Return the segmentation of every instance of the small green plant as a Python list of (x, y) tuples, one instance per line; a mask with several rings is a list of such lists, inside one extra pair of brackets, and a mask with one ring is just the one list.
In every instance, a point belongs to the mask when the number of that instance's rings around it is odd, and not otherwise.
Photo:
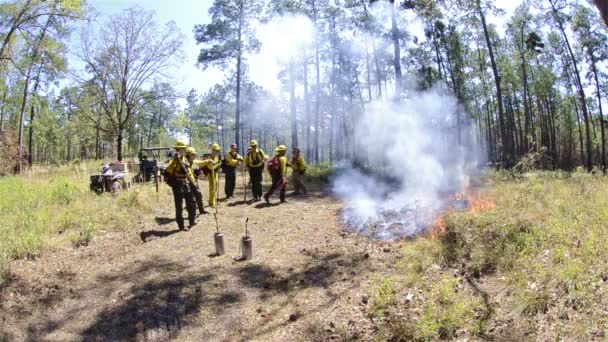
[(5, 252), (1, 253), (0, 254), (0, 288), (2, 285), (7, 279), (10, 273), (10, 267), (9, 261), (10, 261), (9, 257)]
[(379, 280), (379, 284), (376, 289), (372, 297), (371, 305), (372, 309), (377, 317), (383, 317), (386, 309), (395, 301), (395, 296), (396, 292), (394, 287), (394, 283), (392, 279), (387, 277)]
[(71, 241), (75, 247), (88, 246), (91, 240), (93, 235), (94, 227), (92, 223), (87, 223), (80, 226), (76, 234), (72, 234)]

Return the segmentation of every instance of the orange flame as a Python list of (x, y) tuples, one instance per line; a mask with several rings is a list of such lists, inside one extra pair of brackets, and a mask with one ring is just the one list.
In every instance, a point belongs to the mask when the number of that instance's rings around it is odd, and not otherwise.
[(496, 205), (494, 201), (490, 199), (484, 199), (474, 195), (472, 190), (471, 190), (470, 186), (467, 186), (466, 191), (466, 196), (468, 203), (468, 208), (469, 206), (468, 213), (476, 214), (484, 211), (489, 210), (496, 208)]
[[(496, 208), (496, 204), (492, 199), (482, 198), (474, 193), (470, 185), (467, 184), (463, 193), (456, 193), (449, 197), (452, 200), (464, 200), (466, 199), (468, 207), (467, 212), (471, 214), (478, 214), (478, 213)], [(445, 232), (447, 227), (446, 226), (444, 217), (445, 213), (443, 213), (435, 219), (432, 229), (429, 235), (430, 239), (434, 240)]]
[(431, 230), (430, 236), (430, 240), (434, 240), (445, 232), (447, 228), (445, 222), (444, 218), (443, 216), (439, 216), (434, 222), (432, 232)]

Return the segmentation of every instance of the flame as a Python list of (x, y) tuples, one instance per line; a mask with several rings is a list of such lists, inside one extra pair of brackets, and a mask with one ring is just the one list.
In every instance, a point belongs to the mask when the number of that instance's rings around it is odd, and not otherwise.
[(466, 191), (466, 198), (468, 202), (468, 212), (474, 214), (489, 210), (496, 208), (496, 204), (493, 200), (489, 199), (480, 198), (479, 196), (475, 196), (472, 191), (470, 186), (467, 186)]
[(434, 240), (445, 232), (447, 228), (445, 222), (443, 215), (441, 215), (435, 219), (433, 226), (433, 228), (430, 234), (430, 240)]
[[(478, 214), (478, 213), (496, 208), (496, 204), (492, 199), (486, 198), (482, 198), (474, 193), (468, 181), (463, 192), (459, 192), (449, 196), (450, 200), (466, 200), (468, 208), (467, 212), (471, 214)], [(447, 229), (444, 217), (446, 213), (443, 213), (435, 219), (429, 237), (433, 240), (443, 234)]]

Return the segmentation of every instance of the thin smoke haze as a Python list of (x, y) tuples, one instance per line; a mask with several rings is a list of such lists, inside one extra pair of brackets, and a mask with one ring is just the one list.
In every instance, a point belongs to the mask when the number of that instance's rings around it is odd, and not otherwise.
[[(366, 164), (365, 171), (345, 161), (337, 161), (339, 170), (332, 183), (333, 193), (345, 202), (345, 220), (351, 223), (346, 225), (366, 233), (368, 223), (378, 221), (391, 212), (392, 220), (385, 225), (376, 226), (376, 236), (390, 238), (414, 235), (425, 228), (424, 224), (446, 206), (447, 193), (461, 191), (470, 171), (477, 163), (477, 157), (481, 154), (473, 148), (473, 130), (462, 106), (445, 88), (437, 87), (424, 91), (416, 91), (416, 78), (404, 75), (402, 102), (397, 104), (389, 100), (366, 103), (364, 107), (352, 108), (353, 137), (334, 136), (334, 142), (342, 145), (344, 152), (343, 158), (355, 160), (357, 165)], [(276, 111), (285, 112), (287, 108), (285, 75), (281, 78), (289, 63), (296, 63), (300, 69), (303, 59), (302, 50), (313, 47), (315, 32), (313, 23), (306, 16), (283, 16), (260, 25), (257, 30), (257, 37), (262, 45), (259, 53), (248, 57), (251, 80), (273, 94), (281, 96), (281, 101), (272, 103), (266, 98), (257, 98), (255, 115), (256, 119), (271, 123), (270, 132), (278, 128), (287, 129), (289, 124), (287, 116), (275, 116)], [(342, 54), (347, 54), (360, 61), (370, 47), (364, 36), (351, 35), (339, 48)], [(387, 100), (392, 98), (391, 89), (395, 86), (388, 80), (384, 95)], [(296, 97), (301, 98), (304, 93), (300, 82), (296, 82)], [(388, 232), (388, 226), (395, 228), (395, 219), (399, 224), (399, 232)], [(330, 77), (329, 70), (323, 66), (321, 78)], [(324, 96), (324, 100), (341, 101)], [(325, 113), (327, 119), (334, 113)], [(460, 144), (458, 138), (460, 125)], [(378, 11), (384, 8), (373, 8)]]

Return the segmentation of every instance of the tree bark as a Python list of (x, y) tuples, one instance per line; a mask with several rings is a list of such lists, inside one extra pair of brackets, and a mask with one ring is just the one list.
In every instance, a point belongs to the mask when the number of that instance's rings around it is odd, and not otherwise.
[[(30, 115), (28, 147), (28, 166), (32, 168), (33, 162), (33, 145), (34, 127), (33, 127), (35, 116), (35, 109), (33, 104), (31, 104), (30, 109)], [(44, 65), (44, 58), (40, 61), (40, 65), (35, 79), (34, 88), (32, 94), (33, 95), (37, 94), (40, 82), (40, 77), (42, 69)]]
[(590, 119), (586, 102), (586, 97), (582, 83), (577, 63), (568, 38), (560, 18), (557, 15), (558, 12), (556, 8), (553, 0), (551, 0), (550, 2), (554, 14), (555, 20), (562, 35), (568, 51), (574, 70), (574, 74), (583, 116), (585, 126), (587, 155), (586, 156), (586, 165), (587, 171), (591, 171), (593, 167), (592, 151), (591, 134), (589, 124)]
[(394, 51), (394, 57), (395, 79), (395, 88), (394, 101), (398, 103), (400, 100), (401, 92), (402, 74), (400, 62), (400, 51), (399, 34), (399, 30), (397, 24), (395, 8), (396, 5), (395, 0), (390, 0), (389, 2), (391, 5), (391, 14), (392, 36)]
[(235, 141), (238, 145), (238, 149), (240, 153), (243, 153), (242, 146), (240, 143), (240, 139), (241, 103), (241, 84), (242, 62), (242, 37), (243, 15), (243, 4), (241, 0), (239, 3), (240, 7), (239, 24), (238, 33), (237, 60), (237, 64), (236, 97), (236, 102), (235, 125)]
[(295, 78), (294, 63), (293, 58), (290, 58), (289, 65), (289, 74), (290, 96), (290, 105), (291, 127), (291, 140), (293, 148), (298, 146), (297, 116), (296, 108), (295, 87)]
[(600, 118), (601, 140), (601, 166), (603, 174), (606, 174), (606, 144), (605, 125), (604, 121), (603, 108), (601, 98), (600, 87), (596, 62), (594, 57), (591, 51), (589, 53), (592, 64), (592, 71), (596, 87), (596, 92), (598, 103)]
[(520, 57), (522, 62), (523, 82), (523, 93), (524, 115), (524, 133), (526, 138), (523, 142), (523, 150), (527, 152), (529, 148), (528, 141), (531, 120), (530, 116), (530, 112), (528, 104), (528, 100), (527, 63), (525, 57), (524, 29), (524, 25), (522, 22), (521, 31), (521, 44)]
[[(320, 78), (320, 68), (319, 45), (319, 38), (317, 33), (315, 36), (315, 58), (316, 78), (315, 101), (315, 120), (314, 143), (314, 159), (315, 163), (319, 163), (320, 159), (319, 152), (319, 143), (320, 121), (320, 89), (321, 85)], [(315, 1), (312, 2), (313, 10), (313, 22), (316, 28), (317, 22), (317, 11)]]
[(480, 16), (486, 42), (490, 59), (496, 87), (496, 94), (497, 98), (496, 100), (498, 108), (498, 114), (500, 137), (501, 144), (500, 153), (500, 158), (504, 167), (509, 168), (510, 166), (510, 161), (506, 152), (505, 154), (505, 146), (508, 152), (508, 144), (505, 124), (502, 93), (500, 82), (501, 84), (501, 78), (499, 74), (493, 51), (493, 49), (489, 35), (486, 22), (485, 15), (481, 6), (480, 0), (477, 0), (477, 9)]
[(308, 60), (306, 52), (306, 49), (304, 49), (303, 54), (304, 64), (303, 62), (304, 70), (304, 78), (303, 82), (304, 88), (305, 114), (305, 120), (306, 124), (305, 133), (305, 150), (304, 154), (307, 160), (311, 160), (311, 138), (312, 134), (311, 129), (311, 124), (310, 101), (308, 89)]

